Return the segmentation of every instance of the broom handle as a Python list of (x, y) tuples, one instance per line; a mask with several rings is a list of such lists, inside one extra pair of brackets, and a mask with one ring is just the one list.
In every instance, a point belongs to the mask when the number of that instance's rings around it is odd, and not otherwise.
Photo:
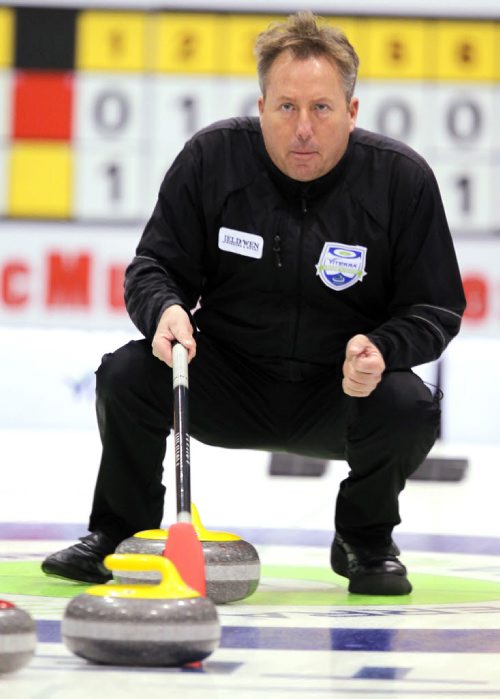
[(189, 387), (188, 376), (188, 352), (182, 344), (176, 342), (173, 346), (173, 379), (174, 401), (174, 426), (175, 448), (177, 515), (178, 522), (191, 522), (191, 497), (190, 474), (190, 444), (189, 421), (188, 392)]

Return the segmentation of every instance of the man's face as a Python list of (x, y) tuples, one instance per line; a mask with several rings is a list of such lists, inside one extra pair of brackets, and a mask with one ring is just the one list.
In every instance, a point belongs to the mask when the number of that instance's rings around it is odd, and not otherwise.
[(338, 68), (324, 56), (309, 57), (303, 60), (296, 59), (289, 51), (285, 51), (276, 58), (269, 71), (265, 98), (261, 96), (258, 103), (262, 131), (266, 148), (273, 162), (280, 170), (293, 179), (306, 182), (324, 175), (338, 163), (346, 150), (350, 132), (354, 129), (358, 110), (358, 101), (355, 97), (347, 104)]

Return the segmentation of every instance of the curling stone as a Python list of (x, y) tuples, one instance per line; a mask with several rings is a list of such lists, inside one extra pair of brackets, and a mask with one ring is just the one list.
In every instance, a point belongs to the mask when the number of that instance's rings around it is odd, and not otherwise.
[[(192, 503), (192, 524), (202, 544), (205, 563), (206, 585), (206, 595), (216, 604), (222, 604), (244, 599), (254, 593), (260, 580), (260, 560), (257, 552), (253, 545), (234, 534), (219, 531), (207, 530), (202, 524), (196, 507)], [(142, 531), (120, 543), (116, 549), (116, 553), (127, 553), (163, 555), (168, 531), (160, 529)], [(117, 577), (118, 582), (129, 584), (158, 582), (159, 577), (157, 572), (143, 572), (137, 573), (121, 571)]]
[(37, 640), (34, 621), (29, 613), (6, 601), (0, 600), (0, 673), (6, 673), (15, 671), (26, 665), (31, 659), (34, 654)]
[(166, 558), (153, 555), (112, 554), (106, 557), (104, 563), (111, 571), (153, 571), (161, 578), (158, 585), (119, 585), (111, 583), (91, 587), (82, 594), (72, 599), (66, 607), (61, 627), (61, 632), (64, 643), (73, 653), (95, 663), (136, 666), (178, 666), (200, 662), (213, 652), (218, 645), (221, 631), (217, 611), (212, 601), (185, 585), (173, 563)]

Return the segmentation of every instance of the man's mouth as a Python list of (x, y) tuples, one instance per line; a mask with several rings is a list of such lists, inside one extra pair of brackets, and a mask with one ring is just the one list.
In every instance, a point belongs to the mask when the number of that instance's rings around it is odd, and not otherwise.
[(292, 150), (291, 153), (293, 156), (301, 158), (305, 158), (313, 156), (317, 154), (317, 151), (313, 150)]

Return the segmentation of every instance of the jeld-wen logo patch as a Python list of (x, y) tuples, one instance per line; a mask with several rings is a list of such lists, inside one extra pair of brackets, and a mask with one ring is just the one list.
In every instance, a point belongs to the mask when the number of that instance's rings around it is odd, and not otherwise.
[(366, 274), (365, 269), (367, 248), (361, 246), (347, 245), (331, 242), (325, 243), (316, 268), (317, 272), (324, 284), (330, 288), (336, 290), (342, 290), (352, 286), (361, 281)]
[(262, 237), (254, 234), (240, 231), (224, 227), (221, 227), (219, 231), (218, 243), (219, 249), (229, 252), (258, 259), (262, 258), (264, 241)]

